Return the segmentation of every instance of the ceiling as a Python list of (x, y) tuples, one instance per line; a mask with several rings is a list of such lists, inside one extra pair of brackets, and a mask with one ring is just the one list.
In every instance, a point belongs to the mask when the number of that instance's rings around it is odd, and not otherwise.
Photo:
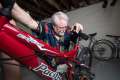
[(16, 0), (17, 3), (24, 9), (29, 12), (32, 17), (36, 19), (40, 19), (39, 20), (47, 18), (51, 16), (54, 12), (61, 11), (67, 12), (75, 9), (85, 7), (99, 2), (103, 0)]

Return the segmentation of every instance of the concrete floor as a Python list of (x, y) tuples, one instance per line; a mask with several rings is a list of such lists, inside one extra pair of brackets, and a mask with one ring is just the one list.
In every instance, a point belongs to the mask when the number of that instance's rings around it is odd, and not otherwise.
[(110, 61), (104, 62), (97, 61), (94, 65), (93, 64), (92, 70), (95, 74), (96, 75), (94, 80), (120, 80), (120, 60), (115, 59)]

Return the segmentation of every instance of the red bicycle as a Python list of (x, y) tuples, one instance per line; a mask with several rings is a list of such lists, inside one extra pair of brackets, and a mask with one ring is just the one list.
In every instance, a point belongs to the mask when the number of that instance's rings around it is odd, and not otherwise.
[[(9, 18), (6, 16), (0, 15), (0, 51), (4, 52), (12, 58), (16, 60), (26, 67), (30, 70), (34, 71), (38, 76), (42, 77), (42, 79), (49, 80), (64, 80), (63, 76), (53, 68), (44, 61), (46, 60), (41, 59), (37, 54), (41, 55), (43, 54), (47, 56), (52, 56), (60, 59), (64, 59), (68, 67), (65, 75), (67, 80), (84, 80), (86, 77), (87, 76), (87, 80), (91, 80), (91, 74), (88, 66), (85, 65), (80, 63), (80, 62), (76, 60), (77, 54), (77, 52), (79, 48), (78, 44), (74, 49), (66, 53), (67, 52), (61, 52), (58, 50), (54, 48), (53, 48), (47, 44), (43, 42), (43, 41), (36, 38), (30, 34), (9, 23)], [(81, 69), (86, 69), (87, 73), (90, 73), (89, 78), (87, 75), (83, 75), (81, 73)], [(84, 77), (82, 76), (86, 76)]]

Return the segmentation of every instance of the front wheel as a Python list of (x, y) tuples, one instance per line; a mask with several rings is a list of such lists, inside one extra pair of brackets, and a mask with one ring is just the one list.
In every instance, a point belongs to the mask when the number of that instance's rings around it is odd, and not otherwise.
[(75, 73), (74, 80), (93, 80), (95, 76), (95, 75), (91, 73), (90, 69), (89, 69), (82, 67), (76, 67), (75, 69)]
[(82, 64), (84, 64), (90, 67), (91, 63), (90, 61), (91, 61), (92, 56), (91, 55), (88, 47), (83, 47), (79, 53), (78, 54), (76, 59)]
[(115, 51), (115, 47), (113, 43), (112, 42), (108, 40), (102, 39), (103, 40), (99, 40), (95, 42), (94, 43), (92, 47), (92, 53), (95, 58), (101, 61), (106, 61), (111, 60), (114, 56)]

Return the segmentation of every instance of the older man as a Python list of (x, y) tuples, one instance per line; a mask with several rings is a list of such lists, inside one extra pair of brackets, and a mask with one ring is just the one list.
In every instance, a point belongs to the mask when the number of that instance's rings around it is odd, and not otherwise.
[[(39, 23), (33, 19), (30, 15), (17, 5), (17, 3), (15, 3), (12, 9), (12, 16), (18, 21), (28, 26), (33, 32), (34, 33), (36, 34), (38, 38), (42, 39), (42, 40), (50, 45), (55, 48), (59, 49), (61, 51), (68, 51), (72, 49), (77, 42), (78, 40), (78, 36), (76, 36), (77, 34), (78, 33), (83, 30), (83, 26), (79, 23), (75, 23), (74, 25), (70, 27), (68, 24), (69, 20), (68, 16), (64, 13), (60, 11), (53, 14), (51, 18), (52, 20), (52, 22), (51, 23), (45, 22), (39, 22)], [(46, 59), (46, 62), (51, 65), (51, 60), (52, 62), (53, 58), (45, 56), (44, 56), (45, 58), (43, 59)], [(76, 35), (71, 35), (70, 32), (72, 31), (76, 32)], [(65, 65), (66, 66), (61, 66), (63, 67), (67, 66)], [(3, 5), (6, 6), (8, 5)], [(8, 0), (4, 0), (6, 1)]]

